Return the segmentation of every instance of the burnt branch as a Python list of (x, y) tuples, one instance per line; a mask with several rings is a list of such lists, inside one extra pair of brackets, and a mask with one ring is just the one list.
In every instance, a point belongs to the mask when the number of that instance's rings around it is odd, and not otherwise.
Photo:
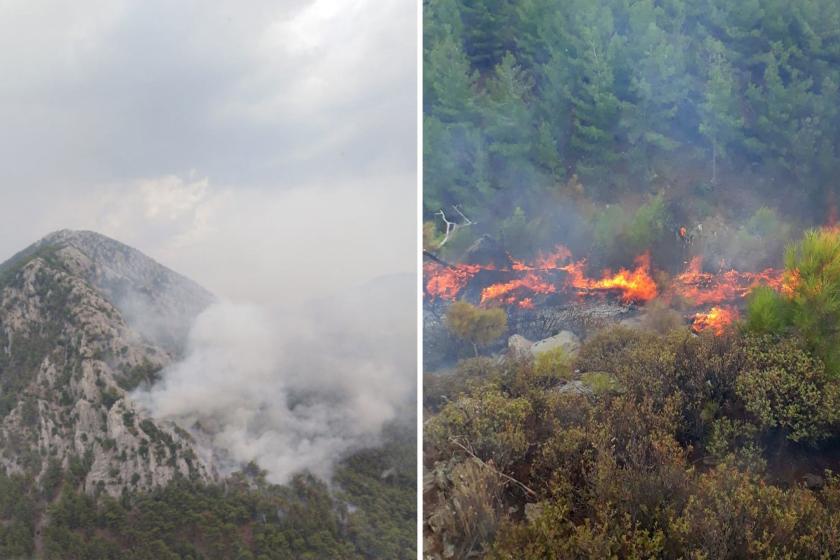
[(462, 223), (455, 222), (448, 220), (443, 209), (441, 209), (434, 214), (440, 216), (446, 226), (444, 239), (439, 245), (439, 247), (443, 247), (453, 234), (458, 230), (464, 227), (467, 227), (475, 224), (470, 219), (466, 217), (457, 205), (452, 207), (458, 215), (464, 220)]
[(479, 458), (473, 451), (454, 438), (450, 438), (450, 442), (460, 448), (471, 457), (476, 460), (479, 464), (493, 472), (504, 479), (515, 484), (534, 497), (540, 496), (533, 490), (520, 481), (509, 475), (495, 468), (495, 467)]

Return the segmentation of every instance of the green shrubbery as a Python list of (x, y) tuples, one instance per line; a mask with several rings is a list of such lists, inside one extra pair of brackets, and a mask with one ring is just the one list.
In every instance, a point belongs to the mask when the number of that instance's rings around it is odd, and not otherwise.
[(446, 313), (446, 325), (454, 335), (471, 345), (477, 358), (478, 356), (478, 349), (499, 339), (507, 331), (507, 316), (504, 310), (500, 308), (481, 309), (465, 301), (457, 301), (450, 305)]
[(536, 382), (542, 385), (550, 386), (555, 385), (560, 381), (570, 379), (572, 371), (571, 369), (572, 359), (562, 347), (559, 347), (543, 352), (537, 355), (534, 361), (533, 370)]
[[(424, 461), (435, 477), (426, 497), (426, 543), (432, 555), (447, 548), (494, 558), (637, 557), (735, 558), (754, 557), (819, 557), (818, 552), (833, 551), (840, 538), (840, 481), (826, 475), (822, 492), (815, 494), (792, 479), (787, 487), (769, 484), (788, 471), (788, 452), (807, 459), (837, 427), (840, 392), (820, 360), (797, 341), (732, 332), (724, 336), (694, 335), (681, 328), (664, 335), (618, 327), (605, 330), (586, 341), (572, 364), (551, 356), (540, 362), (520, 357), (501, 362), (484, 361), (476, 378), (460, 382), (457, 390), (426, 423)], [(590, 393), (562, 390), (566, 383), (578, 380), (592, 389)], [(809, 469), (807, 461), (792, 470)]]
[(660, 195), (653, 197), (637, 209), (626, 229), (625, 235), (630, 247), (624, 248), (634, 254), (638, 254), (651, 248), (655, 241), (659, 239), (665, 231), (668, 219), (668, 215), (663, 197)]
[(800, 242), (789, 247), (785, 254), (786, 289), (780, 293), (764, 288), (754, 290), (749, 301), (746, 325), (753, 332), (774, 334), (778, 336), (794, 335), (800, 337), (806, 348), (823, 362), (829, 375), (840, 379), (840, 331), (836, 327), (840, 322), (840, 231), (831, 229), (807, 231)]
[(827, 437), (833, 433), (840, 418), (840, 384), (827, 376), (823, 363), (803, 350), (795, 340), (747, 339), (744, 344), (746, 352), (746, 364), (737, 381), (737, 392), (747, 410), (762, 429), (779, 429), (791, 441), (816, 441)]

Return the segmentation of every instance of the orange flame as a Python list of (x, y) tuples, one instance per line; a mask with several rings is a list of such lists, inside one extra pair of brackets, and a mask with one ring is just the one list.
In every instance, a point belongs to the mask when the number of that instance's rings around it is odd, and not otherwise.
[(572, 255), (569, 249), (561, 245), (557, 245), (552, 253), (545, 255), (540, 255), (537, 260), (535, 267), (544, 270), (561, 269), (561, 263), (571, 259)]
[(709, 330), (717, 336), (722, 335), (730, 324), (738, 319), (739, 315), (738, 310), (732, 307), (724, 306), (720, 307), (714, 306), (707, 312), (702, 312), (695, 314), (691, 329), (697, 333)]
[(650, 274), (650, 255), (646, 253), (636, 258), (636, 268), (632, 271), (622, 268), (615, 275), (606, 270), (600, 280), (595, 280), (587, 278), (584, 273), (585, 261), (579, 261), (562, 268), (569, 273), (568, 284), (577, 289), (582, 293), (593, 291), (619, 291), (623, 302), (644, 302), (655, 298), (657, 294), (657, 287)]
[[(426, 292), (429, 297), (453, 300), (480, 271), (489, 270), (513, 274), (514, 279), (488, 286), (481, 291), (481, 304), (517, 305), (525, 310), (535, 306), (533, 295), (554, 293), (564, 287), (576, 290), (579, 295), (613, 292), (618, 294), (624, 303), (650, 301), (658, 295), (658, 288), (651, 275), (650, 255), (646, 253), (636, 258), (633, 270), (621, 268), (618, 272), (605, 271), (599, 279), (586, 276), (586, 261), (568, 262), (572, 255), (567, 248), (558, 245), (553, 252), (539, 256), (532, 264), (511, 258), (509, 267), (496, 268), (492, 265), (478, 265), (460, 264), (448, 266), (433, 262), (425, 263)], [(789, 295), (797, 284), (797, 274), (770, 268), (756, 273), (731, 270), (712, 273), (702, 271), (702, 255), (692, 259), (684, 271), (675, 277), (665, 292), (665, 296), (679, 295), (695, 305), (717, 305), (742, 299), (756, 286), (765, 285)], [(563, 286), (555, 285), (556, 279), (549, 274), (563, 272), (568, 275)]]
[(450, 266), (446, 266), (433, 262), (424, 263), (424, 273), (428, 279), (426, 286), (426, 291), (430, 296), (453, 301), (474, 275), (480, 271), (483, 267), (479, 265), (470, 265), (462, 264)]
[(572, 255), (569, 249), (561, 245), (557, 245), (551, 253), (546, 254), (540, 253), (537, 258), (534, 264), (528, 264), (522, 261), (510, 257), (512, 264), (511, 268), (515, 271), (544, 271), (561, 270), (561, 263), (570, 259)]
[(499, 302), (507, 304), (517, 303), (516, 291), (526, 291), (538, 294), (545, 294), (552, 293), (556, 291), (555, 287), (551, 284), (543, 281), (534, 273), (530, 273), (525, 276), (505, 283), (494, 284), (485, 288), (482, 292), (481, 297), (481, 304), (485, 304), (489, 302)]
[(557, 291), (557, 287), (544, 277), (549, 272), (564, 272), (568, 274), (566, 285), (584, 293), (617, 291), (625, 302), (642, 302), (652, 300), (657, 294), (657, 288), (650, 274), (650, 258), (647, 253), (637, 258), (635, 270), (620, 269), (616, 274), (606, 270), (600, 279), (589, 279), (585, 273), (585, 260), (563, 265), (571, 258), (571, 253), (566, 247), (559, 245), (550, 254), (541, 254), (533, 264), (511, 259), (510, 269), (496, 269), (492, 266), (459, 264), (448, 266), (432, 262), (424, 264), (424, 273), (427, 277), (426, 292), (428, 296), (449, 300), (454, 300), (475, 275), (482, 270), (497, 270), (501, 272), (515, 272), (526, 273), (522, 277), (489, 286), (482, 291), (481, 304), (498, 303), (510, 305), (515, 304), (525, 309), (534, 307), (533, 294), (549, 294)]
[(781, 293), (789, 298), (793, 296), (796, 289), (799, 284), (800, 278), (798, 269), (793, 269), (784, 275), (780, 289)]
[(730, 270), (716, 274), (702, 272), (702, 256), (697, 256), (692, 259), (685, 271), (675, 278), (673, 288), (674, 292), (697, 305), (715, 304), (739, 299), (747, 296), (752, 289), (760, 285), (766, 285), (778, 290), (783, 289), (785, 284), (784, 272), (780, 270), (769, 268), (757, 273), (741, 272), (734, 270)]

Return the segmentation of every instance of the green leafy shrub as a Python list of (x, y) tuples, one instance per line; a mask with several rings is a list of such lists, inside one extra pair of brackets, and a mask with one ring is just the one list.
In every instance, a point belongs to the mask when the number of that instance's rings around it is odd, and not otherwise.
[(613, 375), (603, 372), (587, 372), (582, 374), (580, 380), (596, 394), (611, 393), (618, 393), (623, 391), (622, 386)]
[(552, 249), (556, 243), (556, 239), (550, 226), (551, 217), (539, 216), (530, 220), (521, 207), (516, 207), (511, 215), (502, 220), (499, 225), (499, 238), (504, 249), (513, 256), (520, 259), (530, 259), (539, 254), (541, 250)]
[(755, 289), (749, 303), (746, 325), (751, 332), (781, 335), (791, 331), (801, 338), (807, 350), (820, 358), (829, 374), (834, 377), (840, 377), (840, 331), (835, 327), (840, 321), (840, 234), (839, 230), (822, 229), (807, 231), (800, 242), (789, 247), (785, 255), (786, 290), (776, 296), (766, 289)]
[(535, 376), (539, 381), (540, 385), (545, 386), (551, 386), (556, 384), (561, 381), (565, 381), (571, 378), (572, 368), (571, 370), (572, 359), (562, 347), (558, 347), (547, 351), (539, 353), (534, 359), (533, 370)]
[(803, 337), (808, 348), (821, 358), (832, 375), (840, 377), (840, 331), (835, 327), (840, 321), (840, 231), (823, 229), (808, 231), (798, 244), (788, 248), (785, 257), (785, 269), (793, 279), (791, 299), (791, 314), (793, 326)]
[(797, 342), (790, 340), (778, 340), (768, 337), (748, 339), (745, 343), (747, 363), (736, 384), (738, 395), (744, 402), (746, 408), (763, 429), (780, 429), (790, 441), (815, 441), (829, 436), (840, 418), (840, 385), (829, 378), (822, 363), (802, 349)]
[(426, 494), (427, 507), (435, 510), (426, 523), (436, 537), (427, 541), (426, 550), (430, 553), (434, 551), (437, 542), (446, 541), (450, 552), (455, 557), (467, 557), (483, 550), (487, 544), (493, 541), (499, 520), (504, 517), (504, 505), (502, 501), (502, 491), (504, 484), (501, 476), (476, 459), (470, 458), (456, 465), (448, 472), (441, 470), (435, 473), (435, 484), (433, 489), (427, 489)]
[(744, 228), (749, 234), (764, 238), (775, 236), (785, 238), (790, 231), (790, 227), (780, 219), (776, 211), (763, 205), (752, 215), (745, 225)]
[(439, 372), (425, 375), (423, 387), (423, 402), (426, 409), (436, 413), (445, 402), (467, 391), (470, 386), (480, 381), (489, 379), (499, 374), (495, 361), (490, 358), (482, 357), (460, 360), (454, 371)]
[(620, 240), (620, 236), (627, 224), (627, 218), (620, 205), (608, 205), (596, 212), (592, 220), (593, 238), (595, 245), (599, 252), (609, 255), (613, 253)]
[(507, 398), (496, 386), (486, 385), (472, 393), (444, 406), (440, 413), (429, 421), (426, 428), (427, 440), (440, 449), (459, 453), (461, 444), (485, 461), (492, 461), (499, 469), (504, 470), (514, 461), (520, 459), (529, 446), (529, 441), (525, 429), (526, 419), (534, 412), (531, 404), (526, 398)]
[(638, 329), (620, 326), (600, 330), (582, 345), (576, 359), (576, 367), (584, 371), (601, 371), (612, 372), (616, 370), (625, 359), (626, 352), (638, 346), (657, 339), (655, 335)]
[(507, 315), (501, 308), (481, 309), (465, 301), (456, 301), (447, 310), (445, 320), (447, 326), (453, 334), (472, 345), (476, 358), (478, 354), (478, 348), (486, 345), (500, 338), (507, 331)]

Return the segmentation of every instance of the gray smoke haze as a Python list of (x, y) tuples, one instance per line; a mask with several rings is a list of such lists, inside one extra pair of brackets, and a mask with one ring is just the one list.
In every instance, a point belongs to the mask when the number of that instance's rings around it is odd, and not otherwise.
[(416, 215), (417, 6), (414, 0), (256, 0), (245, 3), (234, 1), (97, 0), (70, 4), (57, 0), (12, 0), (0, 2), (0, 218), (5, 233), (0, 239), (0, 262), (50, 231), (66, 228), (97, 231), (124, 242), (198, 282), (223, 298), (273, 305), (341, 290), (345, 283), (360, 283), (380, 275), (413, 271)]
[(232, 470), (252, 460), (267, 471), (270, 482), (284, 483), (297, 472), (308, 471), (328, 480), (335, 464), (353, 450), (377, 444), (384, 424), (413, 413), (415, 402), (414, 280), (407, 275), (379, 280), (337, 300), (323, 300), (293, 309), (277, 309), (224, 302), (212, 305), (196, 319), (189, 336), (186, 358), (164, 370), (162, 380), (149, 389), (136, 392), (134, 398), (159, 418), (173, 420), (186, 429), (194, 430), (199, 440), (208, 442), (223, 469)]
[[(65, 228), (97, 231), (131, 246), (202, 285), (226, 303), (210, 308), (191, 327), (186, 357), (166, 371), (164, 381), (138, 397), (157, 414), (191, 426), (198, 422), (213, 434), (212, 443), (235, 464), (255, 458), (277, 482), (306, 467), (323, 475), (341, 454), (376, 440), (382, 424), (400, 413), (415, 381), (414, 276), (404, 280), (407, 290), (382, 287), (361, 299), (380, 303), (361, 305), (349, 291), (384, 276), (412, 273), (416, 267), (417, 3), (413, 0), (274, 0), (234, 1), (97, 0), (70, 4), (56, 0), (11, 0), (0, 2), (0, 224), (0, 262), (49, 232)], [(129, 319), (153, 340), (185, 329), (147, 310), (142, 298), (121, 300)], [(379, 292), (401, 298), (404, 302), (376, 299)], [(401, 302), (412, 308), (395, 313)]]

